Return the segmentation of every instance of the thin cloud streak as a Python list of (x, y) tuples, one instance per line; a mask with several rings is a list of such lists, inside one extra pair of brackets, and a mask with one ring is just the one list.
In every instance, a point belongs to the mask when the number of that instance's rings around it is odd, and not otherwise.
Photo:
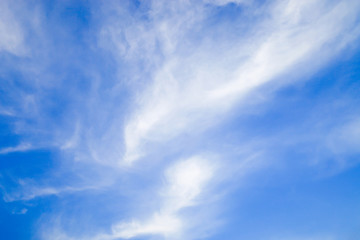
[(54, 187), (32, 187), (25, 183), (21, 184), (22, 185), (26, 185), (28, 186), (22, 188), (20, 192), (14, 193), (6, 193), (3, 198), (4, 202), (24, 201), (28, 201), (36, 199), (36, 198), (52, 196), (59, 196), (65, 194), (80, 192), (84, 191), (93, 190), (99, 189), (100, 188), (94, 186), (78, 187), (71, 187), (73, 186), (67, 187), (56, 188)]
[(20, 143), (20, 144), (14, 147), (8, 147), (0, 149), (0, 154), (7, 154), (17, 152), (23, 152), (28, 151), (34, 149), (34, 147), (29, 143)]

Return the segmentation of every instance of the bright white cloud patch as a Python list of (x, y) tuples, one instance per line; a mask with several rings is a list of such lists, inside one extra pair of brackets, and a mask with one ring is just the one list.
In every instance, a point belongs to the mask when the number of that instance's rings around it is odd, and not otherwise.
[[(199, 128), (205, 128), (215, 122), (219, 115), (223, 115), (243, 97), (251, 91), (271, 81), (275, 81), (282, 74), (297, 72), (296, 68), (303, 69), (304, 62), (311, 62), (311, 66), (305, 71), (310, 72), (317, 66), (324, 63), (347, 45), (359, 31), (355, 24), (359, 4), (354, 1), (347, 1), (325, 5), (326, 1), (278, 1), (263, 12), (269, 17), (254, 24), (255, 31), (245, 35), (239, 33), (239, 39), (232, 39), (230, 43), (223, 45), (218, 43), (216, 39), (203, 39), (206, 43), (202, 45), (190, 45), (190, 51), (189, 55), (175, 54), (178, 49), (186, 48), (179, 39), (186, 40), (190, 35), (189, 29), (193, 28), (202, 23), (203, 19), (195, 18), (188, 19), (183, 17), (181, 10), (176, 10), (174, 16), (168, 20), (162, 20), (159, 24), (171, 25), (172, 21), (181, 21), (181, 26), (187, 26), (176, 30), (180, 33), (173, 35), (173, 29), (166, 33), (168, 38), (173, 39), (174, 49), (170, 53), (165, 52), (166, 62), (155, 70), (153, 83), (140, 94), (137, 107), (125, 128), (126, 162), (132, 162), (144, 154), (144, 144), (148, 142), (162, 142), (182, 134), (192, 132)], [(203, 8), (199, 7), (192, 13), (202, 15)], [(217, 34), (231, 35), (229, 31), (218, 30)], [(159, 15), (163, 14), (161, 8), (157, 10)], [(159, 42), (166, 45), (160, 37)]]
[(156, 209), (152, 216), (147, 220), (133, 220), (130, 222), (126, 222), (115, 225), (112, 229), (112, 235), (107, 237), (113, 239), (122, 238), (126, 239), (144, 235), (159, 235), (163, 236), (167, 239), (177, 239), (182, 237), (187, 224), (186, 219), (182, 219), (180, 212), (183, 209), (187, 207), (194, 206), (201, 203), (200, 197), (208, 186), (209, 181), (214, 177), (215, 169), (214, 163), (199, 156), (195, 156), (188, 159), (177, 162), (166, 171), (165, 176), (165, 185), (161, 192), (159, 201), (162, 203), (160, 209)]

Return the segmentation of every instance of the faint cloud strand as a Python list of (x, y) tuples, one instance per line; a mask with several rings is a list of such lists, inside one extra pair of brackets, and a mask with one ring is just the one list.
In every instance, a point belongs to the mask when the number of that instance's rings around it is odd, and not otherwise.
[(19, 23), (10, 8), (12, 3), (5, 0), (0, 2), (0, 51), (5, 51), (17, 55), (22, 55), (24, 52), (24, 40), (23, 31)]
[(20, 143), (20, 144), (14, 147), (8, 147), (0, 149), (0, 154), (5, 154), (17, 152), (24, 152), (34, 149), (34, 147), (29, 143)]

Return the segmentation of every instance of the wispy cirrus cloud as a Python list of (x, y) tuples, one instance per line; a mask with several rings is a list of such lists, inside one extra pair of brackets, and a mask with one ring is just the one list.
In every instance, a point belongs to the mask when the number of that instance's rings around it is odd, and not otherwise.
[(5, 51), (17, 55), (22, 55), (25, 49), (24, 36), (22, 27), (10, 7), (12, 6), (9, 1), (2, 1), (0, 6), (1, 10), (0, 27), (0, 51)]
[[(87, 236), (87, 234), (77, 237), (77, 239), (92, 239), (96, 240), (115, 239), (129, 239), (139, 237), (146, 237), (157, 236), (162, 238), (171, 239), (196, 238), (203, 235), (201, 230), (192, 231), (195, 224), (201, 229), (206, 229), (207, 231), (211, 228), (215, 229), (216, 223), (209, 219), (208, 221), (198, 217), (200, 211), (209, 211), (205, 208), (200, 210), (195, 208), (200, 205), (207, 205), (215, 200), (210, 197), (214, 189), (213, 185), (219, 181), (215, 177), (220, 167), (208, 156), (203, 156), (199, 155), (175, 161), (166, 168), (163, 173), (162, 183), (154, 194), (149, 197), (152, 199), (143, 199), (140, 201), (158, 202), (153, 206), (147, 210), (148, 214), (141, 213), (133, 213), (131, 220), (125, 220), (112, 224), (110, 233), (99, 233), (95, 236)], [(43, 233), (45, 238), (56, 236), (60, 239), (74, 239), (59, 228), (55, 228), (52, 230), (48, 230)]]
[(111, 239), (123, 238), (126, 239), (144, 235), (161, 235), (168, 239), (176, 239), (186, 237), (181, 235), (185, 234), (186, 220), (182, 220), (180, 216), (180, 211), (186, 208), (199, 204), (201, 200), (199, 198), (203, 193), (209, 182), (214, 176), (215, 172), (215, 168), (214, 163), (197, 156), (195, 156), (185, 160), (177, 162), (166, 171), (165, 176), (166, 180), (164, 189), (161, 191), (160, 202), (162, 202), (160, 209), (156, 210), (148, 220), (142, 221), (134, 220), (130, 222), (125, 222), (117, 224), (112, 227), (112, 234)]
[[(131, 163), (142, 155), (142, 149), (144, 144), (158, 141), (162, 142), (184, 133), (194, 132), (201, 127), (213, 125), (219, 115), (223, 115), (242, 98), (251, 91), (272, 81), (278, 84), (276, 80), (291, 70), (294, 75), (295, 67), (301, 68), (303, 61), (316, 62), (305, 71), (314, 71), (316, 67), (326, 62), (352, 41), (354, 36), (359, 34), (359, 29), (355, 23), (358, 4), (352, 1), (354, 11), (349, 10), (349, 3), (340, 3), (325, 7), (323, 2), (304, 1), (300, 3), (291, 1), (277, 3), (263, 10), (270, 15), (269, 19), (259, 20), (256, 24), (255, 31), (247, 35), (241, 35), (241, 41), (236, 44), (236, 35), (228, 45), (217, 46), (217, 39), (202, 39), (206, 44), (188, 46), (190, 54), (183, 56), (171, 53), (165, 54), (167, 59), (163, 66), (155, 71), (153, 83), (139, 95), (137, 108), (125, 127), (125, 144), (126, 152), (124, 160)], [(174, 38), (174, 46), (178, 42), (177, 49), (186, 48), (178, 40), (179, 36), (173, 36), (170, 31), (168, 38)], [(179, 18), (184, 22), (181, 26), (188, 26), (195, 23), (193, 18), (188, 22), (184, 17)], [(217, 34), (229, 34), (220, 30)], [(212, 52), (207, 48), (213, 46)], [(161, 23), (170, 25), (171, 22)], [(344, 31), (350, 33), (344, 35)]]
[(32, 149), (32, 148), (31, 144), (27, 143), (22, 143), (17, 146), (13, 147), (7, 147), (0, 149), (0, 154), (6, 154), (16, 152), (22, 152), (27, 151), (31, 149)]
[[(339, 114), (324, 121), (321, 110), (327, 103), (319, 103), (318, 109), (306, 111), (299, 119), (302, 123), (292, 123), (295, 117), (277, 128), (270, 123), (250, 123), (240, 118), (254, 108), (253, 122), (259, 121), (267, 113), (265, 108), (271, 106), (276, 110), (282, 103), (271, 98), (280, 90), (307, 79), (342, 53), (354, 49), (360, 33), (359, 18), (360, 3), (352, 0), (337, 2), (324, 0), (308, 1), (287, 0), (261, 3), (254, 1), (207, 1), (92, 2), (85, 6), (90, 9), (89, 26), (77, 19), (76, 24), (63, 24), (59, 19), (74, 20), (65, 18), (76, 7), (59, 4), (49, 9), (59, 8), (58, 19), (45, 6), (39, 4), (37, 22), (28, 32), (22, 30), (23, 22), (17, 23), (15, 13), (4, 4), (4, 13), (0, 20), (0, 33), (8, 33), (0, 42), (0, 50), (18, 56), (10, 72), (4, 71), (4, 91), (8, 100), (0, 105), (1, 113), (12, 120), (14, 132), (23, 140), (17, 145), (0, 149), (0, 154), (7, 155), (36, 148), (51, 149), (57, 154), (55, 169), (43, 172), (40, 179), (22, 178), (16, 191), (4, 190), (4, 200), (10, 202), (25, 202), (53, 196), (59, 197), (59, 210), (47, 214), (39, 231), (40, 239), (129, 239), (134, 238), (167, 239), (194, 239), (210, 237), (222, 220), (206, 213), (206, 208), (224, 208), (224, 194), (250, 183), (243, 179), (260, 168), (271, 171), (283, 162), (292, 163), (285, 154), (299, 150), (313, 163), (318, 157), (320, 163), (332, 153), (357, 153), (358, 113), (353, 113), (354, 120), (348, 121), (347, 116)], [(25, 41), (28, 54), (23, 60), (20, 53)], [(30, 31), (37, 36), (30, 41), (25, 40)], [(22, 72), (18, 78), (11, 78), (11, 71)], [(275, 131), (258, 130), (264, 124)], [(322, 153), (314, 153), (314, 145)], [(93, 216), (95, 222), (85, 222)], [(4, 23), (14, 20), (12, 26)], [(80, 197), (92, 193), (91, 197)]]

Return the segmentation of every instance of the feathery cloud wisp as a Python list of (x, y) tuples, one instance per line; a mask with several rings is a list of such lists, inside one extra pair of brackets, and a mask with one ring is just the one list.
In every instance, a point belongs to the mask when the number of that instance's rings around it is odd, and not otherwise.
[[(304, 168), (322, 168), (338, 156), (345, 162), (357, 162), (350, 158), (359, 153), (359, 111), (355, 109), (350, 113), (341, 108), (324, 108), (337, 97), (345, 95), (352, 99), (339, 104), (345, 106), (358, 106), (355, 94), (344, 91), (329, 97), (328, 101), (316, 101), (315, 93), (320, 88), (333, 92), (326, 81), (343, 82), (326, 76), (320, 84), (310, 77), (329, 63), (338, 62), (337, 56), (356, 50), (360, 32), (359, 20), (360, 2), (353, 0), (336, 1), (326, 0), (280, 0), (269, 2), (240, 0), (160, 1), (82, 2), (80, 7), (72, 2), (36, 4), (27, 12), (22, 4), (16, 8), (8, 2), (0, 2), (0, 54), (3, 61), (0, 65), (1, 94), (0, 117), (6, 123), (4, 129), (5, 147), (0, 147), (0, 154), (7, 169), (0, 176), (3, 199), (8, 204), (26, 204), (24, 215), (32, 215), (31, 204), (42, 204), (46, 201), (51, 202), (51, 211), (43, 213), (39, 223), (39, 239), (127, 239), (134, 238), (167, 239), (188, 239), (209, 238), (223, 218), (237, 223), (243, 212), (230, 213), (226, 216), (215, 217), (217, 209), (224, 210), (242, 202), (259, 184), (280, 185), (288, 180), (275, 182), (280, 174), (301, 175)], [(51, 152), (48, 161), (40, 158), (41, 153), (33, 149)], [(349, 80), (342, 83), (355, 89), (358, 85)], [(264, 195), (275, 202), (277, 197), (266, 195), (266, 190)], [(8, 138), (7, 132), (10, 128), (14, 136)], [(225, 199), (232, 190), (236, 196)], [(227, 236), (213, 236), (222, 239), (232, 239)], [(260, 217), (268, 214), (256, 212)], [(316, 233), (308, 236), (324, 236)], [(259, 169), (267, 170), (256, 174)]]

